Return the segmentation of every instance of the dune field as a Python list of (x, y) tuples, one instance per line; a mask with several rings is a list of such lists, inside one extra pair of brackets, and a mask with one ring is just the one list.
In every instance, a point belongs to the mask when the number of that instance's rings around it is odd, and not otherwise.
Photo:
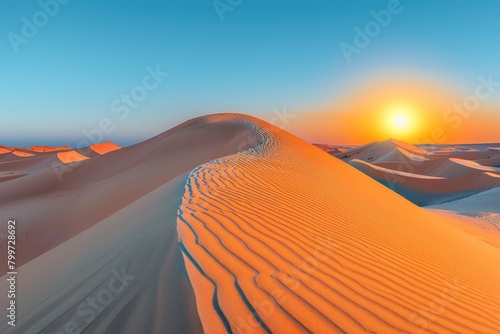
[(378, 142), (359, 147), (340, 153), (329, 153), (344, 161), (418, 205), (422, 206), (437, 205), (457, 200), (480, 193), (486, 190), (493, 189), (500, 185), (500, 169), (498, 152), (491, 147), (485, 146), (481, 148), (459, 146), (447, 147), (424, 147), (428, 150), (395, 140), (388, 140), (384, 142)]
[[(500, 333), (500, 231), (492, 215), (499, 214), (497, 204), (499, 180), (498, 151), (491, 149), (423, 148), (392, 140), (356, 148), (327, 145), (315, 147), (281, 129), (256, 118), (237, 114), (216, 114), (190, 120), (147, 141), (126, 148), (108, 142), (78, 149), (39, 146), (29, 149), (0, 147), (0, 220), (17, 219), (17, 324), (14, 330), (3, 316), (0, 322), (0, 333), (428, 333)], [(0, 268), (0, 294), (7, 293), (7, 268), (3, 253)], [(0, 235), (6, 234), (5, 224), (1, 225)]]

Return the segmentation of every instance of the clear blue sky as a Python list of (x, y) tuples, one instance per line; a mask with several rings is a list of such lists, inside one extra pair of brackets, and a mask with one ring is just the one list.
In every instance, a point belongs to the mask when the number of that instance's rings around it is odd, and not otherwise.
[[(361, 0), (246, 0), (218, 1), (220, 12), (226, 6), (222, 21), (212, 0), (117, 1), (73, 0), (61, 5), (53, 16), (41, 13), (41, 3), (54, 12), (53, 1), (0, 0), (0, 145), (65, 144), (74, 145), (83, 138), (82, 130), (97, 128), (101, 120), (108, 118), (113, 122), (113, 129), (103, 139), (128, 144), (151, 137), (195, 116), (214, 112), (233, 111), (253, 114), (264, 119), (272, 118), (273, 110), (286, 107), (288, 111), (305, 115), (309, 110), (332, 103), (371, 79), (380, 75), (414, 77), (438, 82), (459, 91), (469, 92), (477, 82), (477, 76), (491, 73), (500, 80), (500, 1), (430, 0), (400, 0), (402, 11), (391, 16), (391, 21), (348, 63), (339, 45), (343, 42), (353, 44), (356, 26), (363, 28), (373, 18), (369, 12), (387, 9), (389, 1)], [(122, 119), (123, 114), (114, 112), (121, 104), (112, 105), (115, 101), (142, 84), (148, 67), (154, 69), (157, 65), (170, 74)], [(38, 32), (29, 31), (24, 16), (30, 24), (39, 24)]]

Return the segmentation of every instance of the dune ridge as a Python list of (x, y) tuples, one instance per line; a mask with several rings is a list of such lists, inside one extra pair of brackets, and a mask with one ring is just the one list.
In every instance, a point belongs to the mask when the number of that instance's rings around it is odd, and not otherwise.
[[(492, 333), (500, 331), (499, 306), (495, 298), (499, 293), (500, 272), (490, 264), (500, 261), (499, 250), (416, 206), (350, 167), (277, 128), (251, 118), (246, 118), (245, 123), (263, 136), (263, 143), (248, 150), (201, 165), (190, 173), (178, 215), (178, 230), (181, 247), (195, 293), (200, 316), (205, 333), (235, 332), (240, 333), (335, 333), (403, 333), (435, 332)], [(221, 117), (229, 122), (242, 122), (240, 117)], [(441, 306), (436, 313), (431, 310), (439, 301)]]

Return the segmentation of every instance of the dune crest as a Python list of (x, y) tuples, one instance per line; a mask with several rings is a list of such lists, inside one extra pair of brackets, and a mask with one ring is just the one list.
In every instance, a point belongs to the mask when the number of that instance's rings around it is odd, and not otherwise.
[(24, 158), (25, 157), (32, 157), (36, 155), (26, 152), (22, 151), (15, 149), (17, 150), (12, 151), (12, 155), (13, 154), (16, 156)]
[(12, 148), (1, 146), (0, 147), (0, 155), (3, 154), (11, 153), (14, 149)]
[(67, 146), (58, 147), (46, 146), (41, 146), (35, 145), (27, 149), (29, 150), (40, 153), (46, 152), (50, 152), (65, 151), (71, 150), (71, 147)]

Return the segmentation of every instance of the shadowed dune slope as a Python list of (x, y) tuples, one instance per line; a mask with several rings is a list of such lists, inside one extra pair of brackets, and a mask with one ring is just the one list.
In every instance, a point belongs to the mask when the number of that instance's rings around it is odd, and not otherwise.
[[(3, 218), (15, 217), (22, 221), (24, 231), (18, 235), (18, 240), (26, 246), (18, 249), (18, 263), (23, 264), (84, 230), (172, 179), (191, 170), (200, 164), (217, 157), (233, 153), (254, 143), (259, 137), (250, 129), (241, 125), (230, 125), (213, 124), (207, 119), (194, 119), (142, 143), (79, 162), (70, 164), (56, 163), (53, 168), (48, 168), (1, 183), (0, 200), (0, 213)], [(5, 263), (1, 262), (0, 269), (5, 269)], [(26, 159), (43, 159), (43, 157), (34, 157)], [(51, 154), (46, 153), (42, 156), (49, 158)]]
[[(20, 333), (72, 333), (84, 331), (90, 333), (202, 333), (202, 327), (197, 312), (193, 291), (187, 275), (177, 236), (177, 215), (188, 173), (202, 163), (255, 146), (262, 139), (252, 129), (241, 124), (217, 122), (211, 117), (203, 117), (186, 122), (145, 142), (76, 163), (62, 164), (0, 183), (0, 221), (17, 218), (17, 241), (19, 245), (16, 256), (19, 292), (17, 298), (19, 316), (15, 330)], [(6, 261), (0, 261), (0, 294), (6, 291)], [(0, 319), (0, 333), (9, 333), (6, 316)], [(100, 301), (95, 308), (88, 305), (92, 301)], [(6, 225), (2, 224), (0, 233), (6, 233)]]
[(255, 119), (236, 116), (220, 116), (220, 122), (244, 123), (262, 136), (263, 143), (245, 151), (201, 165), (190, 173), (178, 215), (178, 231), (186, 265), (195, 293), (199, 315), (206, 333), (342, 333), (500, 333), (500, 306), (498, 302), (500, 273), (496, 264), (500, 263), (500, 250), (426, 212), (355, 169), (277, 128)]
[(488, 222), (496, 227), (500, 232), (500, 187), (498, 187), (466, 198), (451, 202), (428, 207), (433, 209), (447, 210), (478, 218)]
[[(484, 167), (477, 167), (473, 165), (466, 165), (449, 160), (439, 164), (439, 168), (435, 170), (435, 174), (439, 176), (407, 172), (386, 168), (356, 159), (349, 162), (352, 166), (416, 204), (422, 206), (433, 205), (460, 199), (469, 196), (500, 186), (500, 178), (496, 174), (484, 171)], [(399, 164), (398, 169), (407, 170), (412, 170), (414, 165)], [(425, 161), (423, 164), (430, 163), (434, 163)]]
[(476, 162), (482, 165), (486, 166), (499, 167), (500, 169), (500, 154), (498, 154), (491, 157), (487, 157), (483, 159), (480, 159), (476, 160)]

